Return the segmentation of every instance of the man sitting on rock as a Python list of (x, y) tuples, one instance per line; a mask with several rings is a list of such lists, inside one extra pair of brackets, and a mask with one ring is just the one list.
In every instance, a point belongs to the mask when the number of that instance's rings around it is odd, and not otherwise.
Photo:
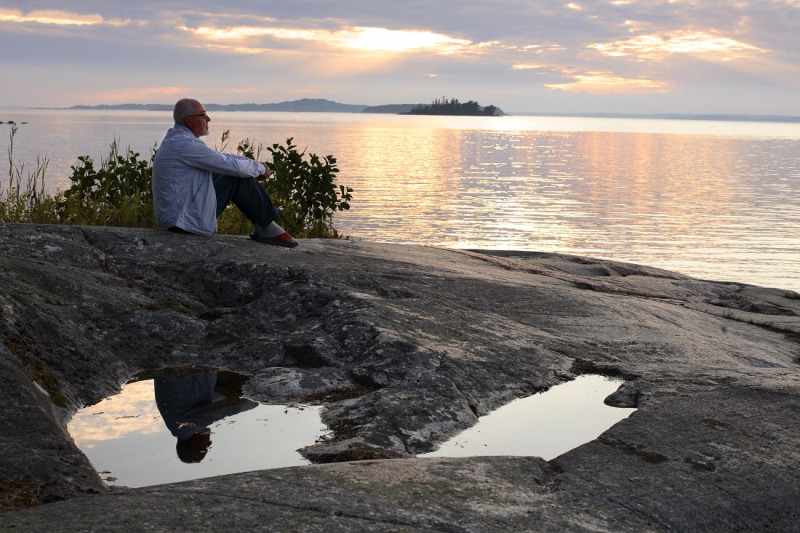
[(152, 187), (155, 216), (159, 226), (175, 231), (211, 236), (217, 231), (217, 218), (231, 201), (237, 206), (255, 226), (251, 239), (264, 243), (287, 247), (298, 247), (298, 241), (273, 221), (279, 213), (266, 192), (258, 182), (268, 178), (271, 173), (267, 165), (243, 156), (219, 152), (206, 146), (200, 137), (208, 134), (210, 118), (201, 102), (191, 99), (181, 99), (175, 104), (173, 112), (174, 126), (169, 129), (156, 154), (153, 165)]

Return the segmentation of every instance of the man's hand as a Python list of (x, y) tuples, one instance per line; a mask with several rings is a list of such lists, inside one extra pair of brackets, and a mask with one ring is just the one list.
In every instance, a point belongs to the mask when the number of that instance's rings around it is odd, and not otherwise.
[(259, 181), (264, 181), (270, 177), (271, 177), (272, 173), (270, 169), (266, 164), (267, 163), (261, 163), (264, 165), (265, 169), (264, 175), (263, 173), (255, 178)]

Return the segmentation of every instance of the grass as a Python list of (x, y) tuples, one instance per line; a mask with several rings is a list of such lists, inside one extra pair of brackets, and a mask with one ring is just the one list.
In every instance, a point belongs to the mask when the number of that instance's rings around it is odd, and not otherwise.
[(44, 483), (39, 482), (25, 481), (20, 478), (14, 479), (6, 478), (0, 480), (0, 512), (6, 512), (23, 509), (39, 505), (44, 503), (43, 489)]

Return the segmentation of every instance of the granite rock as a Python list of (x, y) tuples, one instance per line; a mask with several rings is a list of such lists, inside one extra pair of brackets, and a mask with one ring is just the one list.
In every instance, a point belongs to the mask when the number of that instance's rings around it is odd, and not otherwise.
[[(239, 236), (198, 237), (155, 230), (0, 224), (0, 387), (2, 391), (0, 481), (5, 508), (30, 507), (0, 514), (0, 529), (37, 531), (118, 530), (264, 530), (389, 531), (404, 530), (491, 531), (523, 530), (670, 531), (790, 530), (800, 519), (795, 503), (800, 497), (800, 372), (800, 297), (791, 291), (701, 280), (645, 266), (546, 253), (455, 250), (343, 240), (305, 240), (294, 250), (265, 246)], [(123, 383), (143, 373), (178, 366), (234, 371), (251, 377), (244, 389), (250, 398), (266, 403), (311, 402), (323, 405), (323, 421), (333, 430), (329, 437), (302, 450), (313, 466), (255, 472), (142, 489), (107, 487), (70, 438), (65, 425), (77, 409), (117, 392)], [(594, 440), (550, 461), (529, 457), (445, 459), (417, 458), (511, 400), (548, 389), (585, 372), (623, 378), (624, 384), (605, 403), (638, 410)]]

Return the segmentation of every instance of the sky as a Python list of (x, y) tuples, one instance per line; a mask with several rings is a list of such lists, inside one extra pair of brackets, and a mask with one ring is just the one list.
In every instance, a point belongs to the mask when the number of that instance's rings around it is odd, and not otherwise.
[(570, 1), (506, 0), (396, 0), (166, 1), (70, 0), (0, 1), (0, 106), (42, 107), (134, 103), (172, 104), (181, 97), (192, 97), (209, 104), (274, 103), (305, 98), (322, 98), (348, 104), (372, 105), (431, 102), (440, 97), (497, 106), (507, 112), (592, 113), (640, 113), (800, 115), (800, 0), (727, 1), (681, 0), (580, 0)]

